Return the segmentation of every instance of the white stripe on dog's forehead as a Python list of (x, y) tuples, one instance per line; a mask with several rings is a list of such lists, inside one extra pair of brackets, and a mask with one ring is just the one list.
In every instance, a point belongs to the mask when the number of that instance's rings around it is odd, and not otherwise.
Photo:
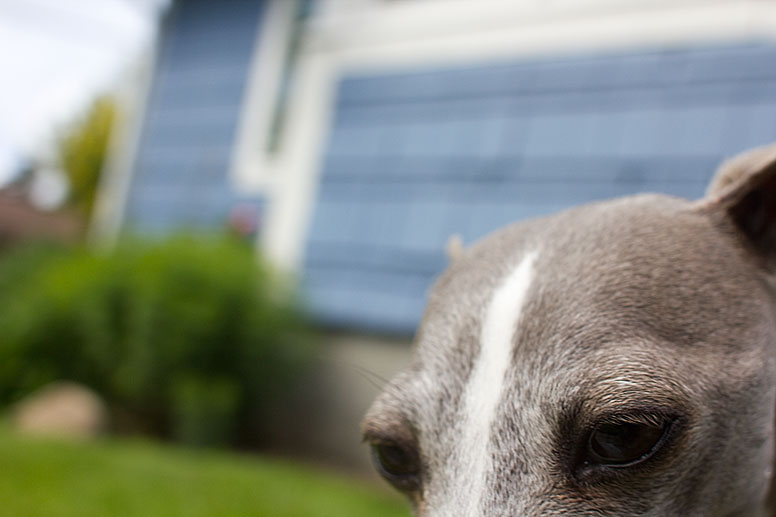
[(517, 266), (504, 278), (494, 291), (488, 305), (480, 335), (480, 350), (466, 387), (463, 409), (463, 427), (458, 480), (461, 484), (456, 493), (460, 499), (450, 515), (481, 515), (480, 503), (486, 491), (485, 480), (490, 464), (489, 444), (492, 425), (503, 390), (504, 379), (511, 360), (514, 340), (528, 292), (534, 277), (534, 265), (537, 253), (533, 251), (524, 255)]

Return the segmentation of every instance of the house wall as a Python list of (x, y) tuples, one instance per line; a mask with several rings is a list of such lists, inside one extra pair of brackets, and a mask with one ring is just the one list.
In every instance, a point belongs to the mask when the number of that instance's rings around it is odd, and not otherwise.
[(369, 0), (320, 0), (317, 13), (308, 23), (304, 48), (299, 58), (283, 152), (275, 167), (262, 248), (276, 263), (301, 273), (311, 306), (321, 320), (334, 327), (410, 335), (419, 320), (428, 286), (444, 266), (443, 243), (456, 232), (467, 244), (507, 222), (552, 212), (577, 203), (643, 191), (656, 191), (693, 198), (701, 195), (706, 181), (721, 157), (773, 139), (773, 62), (776, 27), (776, 6), (755, 1), (640, 0), (624, 4), (602, 0), (547, 2), (488, 0), (476, 3), (461, 1), (382, 2)]
[(276, 411), (268, 424), (272, 430), (271, 441), (276, 450), (290, 453), (308, 461), (312, 459), (358, 471), (377, 480), (378, 476), (371, 467), (369, 449), (363, 444), (360, 424), (369, 406), (391, 377), (398, 371), (408, 366), (411, 360), (409, 344), (403, 339), (358, 335), (349, 332), (327, 334), (321, 337), (319, 358), (308, 375), (303, 378), (284, 403), (284, 407)]

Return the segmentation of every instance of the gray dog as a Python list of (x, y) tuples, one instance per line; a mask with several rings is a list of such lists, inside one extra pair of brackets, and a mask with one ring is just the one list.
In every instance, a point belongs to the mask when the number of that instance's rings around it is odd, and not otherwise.
[(494, 233), (456, 257), (434, 287), (418, 335), (414, 364), (389, 384), (368, 413), (363, 429), (379, 473), (409, 497), (417, 515), (430, 517), (625, 516), (768, 516), (774, 440), (774, 409), (776, 402), (776, 283), (776, 145), (737, 156), (721, 166), (704, 199), (694, 202), (661, 195), (641, 195), (578, 207), (551, 217), (516, 224)]

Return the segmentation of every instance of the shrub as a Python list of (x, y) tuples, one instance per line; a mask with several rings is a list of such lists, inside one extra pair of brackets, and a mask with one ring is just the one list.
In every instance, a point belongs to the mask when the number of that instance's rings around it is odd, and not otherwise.
[(128, 240), (104, 256), (85, 249), (41, 248), (19, 250), (0, 261), (0, 403), (11, 402), (50, 381), (65, 379), (81, 382), (102, 393), (117, 415), (131, 415), (132, 424), (201, 445), (234, 440), (234, 431), (262, 421), (309, 359), (310, 347), (305, 325), (283, 281), (255, 257), (249, 248), (227, 237), (196, 238), (180, 236), (161, 241)]

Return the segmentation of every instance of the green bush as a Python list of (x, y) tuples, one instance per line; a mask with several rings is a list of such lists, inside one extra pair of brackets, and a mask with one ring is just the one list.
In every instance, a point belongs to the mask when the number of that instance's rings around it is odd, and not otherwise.
[(235, 430), (244, 430), (265, 418), (309, 359), (310, 347), (304, 324), (283, 281), (256, 258), (251, 249), (227, 237), (196, 238), (181, 236), (154, 242), (131, 240), (122, 243), (110, 254), (100, 254), (84, 249), (45, 247), (19, 250), (0, 260), (0, 403), (9, 403), (50, 381), (66, 379), (82, 382), (104, 396), (117, 415), (131, 415), (131, 424), (196, 444), (210, 444), (234, 440)]
[(199, 376), (184, 376), (175, 378), (172, 388), (173, 421), (175, 425), (173, 436), (183, 443), (194, 445), (208, 445), (228, 442), (234, 431), (234, 423), (233, 416), (237, 409), (239, 391), (235, 382), (228, 379), (206, 379)]

